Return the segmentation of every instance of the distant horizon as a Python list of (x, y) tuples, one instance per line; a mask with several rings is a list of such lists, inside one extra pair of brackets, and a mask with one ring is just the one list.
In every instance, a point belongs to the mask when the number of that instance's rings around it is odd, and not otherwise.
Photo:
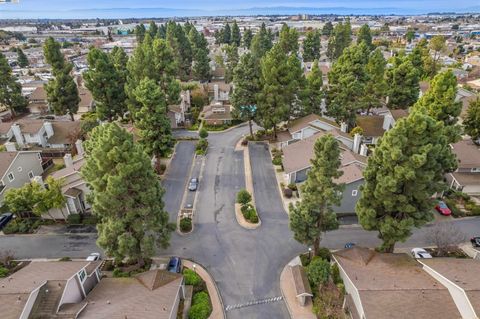
[(368, 0), (360, 2), (353, 0), (339, 0), (334, 2), (330, 0), (305, 0), (296, 2), (288, 1), (260, 0), (247, 0), (238, 5), (234, 5), (223, 0), (204, 0), (201, 5), (196, 0), (185, 0), (180, 3), (169, 0), (162, 1), (150, 0), (138, 0), (134, 2), (123, 0), (85, 0), (81, 1), (65, 0), (20, 0), (20, 3), (0, 3), (0, 19), (87, 19), (104, 18), (108, 19), (190, 17), (208, 16), (263, 15), (325, 14), (352, 15), (419, 15), (431, 13), (442, 13), (475, 14), (480, 13), (480, 5), (479, 1), (463, 0), (453, 1), (439, 0), (397, 1)]

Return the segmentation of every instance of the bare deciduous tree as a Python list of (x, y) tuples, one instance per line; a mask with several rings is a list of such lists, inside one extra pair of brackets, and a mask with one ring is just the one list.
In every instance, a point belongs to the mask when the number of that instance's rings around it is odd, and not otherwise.
[(426, 236), (427, 240), (435, 245), (438, 249), (439, 256), (443, 256), (450, 250), (456, 248), (460, 244), (466, 241), (466, 236), (454, 223), (450, 222), (440, 222), (434, 224), (427, 232)]

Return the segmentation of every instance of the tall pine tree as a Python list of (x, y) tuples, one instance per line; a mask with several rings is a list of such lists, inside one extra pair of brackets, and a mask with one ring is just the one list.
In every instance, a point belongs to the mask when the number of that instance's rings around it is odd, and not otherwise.
[(303, 44), (303, 59), (305, 62), (309, 62), (320, 59), (321, 42), (320, 39), (320, 35), (318, 31), (308, 31), (307, 34)]
[(12, 73), (12, 70), (5, 56), (0, 52), (0, 104), (6, 106), (15, 116), (16, 112), (26, 111), (27, 101), (23, 96), (21, 90), (21, 85), (16, 80)]

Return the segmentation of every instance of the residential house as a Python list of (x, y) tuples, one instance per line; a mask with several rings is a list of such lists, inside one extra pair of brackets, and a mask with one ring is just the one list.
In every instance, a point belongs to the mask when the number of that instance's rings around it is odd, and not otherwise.
[(41, 153), (37, 151), (16, 151), (13, 143), (7, 143), (7, 152), (0, 152), (0, 206), (3, 205), (4, 196), (7, 190), (12, 189), (19, 188), (28, 183), (37, 176), (41, 176), (43, 172)]
[(231, 123), (233, 119), (232, 114), (233, 107), (230, 105), (219, 101), (215, 101), (211, 105), (205, 106), (203, 111), (204, 117), (204, 124), (215, 126), (232, 124)]
[(345, 286), (346, 294), (344, 306), (349, 313), (351, 318), (368, 319), (441, 318), (450, 319), (463, 318), (447, 288), (441, 283), (422, 269), (422, 265), (406, 254), (391, 254), (379, 253), (369, 249), (356, 246), (333, 253), (333, 259), (337, 264)]
[(228, 102), (230, 99), (230, 93), (232, 88), (230, 84), (228, 84), (223, 81), (214, 81), (216, 82), (212, 82), (208, 83), (208, 94), (211, 100), (212, 98), (214, 102), (218, 101), (223, 102)]
[(4, 105), (0, 105), (0, 123), (3, 122), (8, 121), (12, 119), (13, 115), (11, 111), (8, 107)]
[(188, 119), (189, 121), (187, 114), (190, 109), (191, 105), (190, 91), (186, 90), (181, 93), (180, 100), (180, 105), (170, 105), (168, 108), (168, 116), (170, 120), (171, 126), (173, 128), (177, 128), (185, 126)]
[[(340, 144), (341, 152), (341, 165), (340, 169), (344, 174), (334, 182), (345, 184), (340, 205), (333, 207), (334, 211), (339, 214), (350, 214), (355, 213), (355, 207), (357, 202), (360, 197), (360, 187), (364, 182), (362, 171), (366, 167), (367, 157), (355, 153), (345, 147), (345, 145)], [(332, 133), (332, 131), (327, 132), (320, 132), (305, 139), (298, 141), (283, 148), (283, 158), (284, 178), (287, 184), (292, 183), (299, 183), (306, 180), (311, 166), (311, 160), (314, 156), (314, 146), (316, 141), (323, 135)]]
[(480, 147), (474, 143), (471, 139), (464, 139), (452, 145), (452, 149), (456, 156), (458, 161), (458, 167), (455, 172), (447, 174), (446, 178), (451, 188), (458, 190), (470, 195), (480, 195)]
[(87, 89), (81, 86), (80, 85), (78, 89), (79, 93), (80, 101), (78, 106), (77, 117), (79, 117), (83, 114), (93, 111), (95, 105), (93, 97), (90, 91)]
[(48, 213), (43, 216), (44, 218), (67, 219), (70, 214), (84, 214), (90, 212), (91, 206), (87, 203), (86, 198), (90, 191), (80, 172), (81, 169), (85, 163), (85, 160), (83, 156), (83, 150), (82, 143), (79, 139), (76, 143), (77, 157), (74, 159), (71, 154), (65, 154), (64, 159), (65, 167), (51, 174), (52, 178), (63, 181), (62, 192), (66, 200), (65, 208), (56, 209), (58, 208), (51, 209)]
[(429, 259), (417, 260), (423, 265), (423, 269), (434, 278), (444, 285), (449, 291), (455, 303), (463, 318), (480, 318), (480, 278), (478, 274), (480, 270), (480, 262), (476, 260), (472, 259), (446, 258), (433, 258)]
[[(80, 132), (80, 121), (51, 121), (36, 119), (24, 118), (12, 123), (3, 123), (0, 128), (1, 135), (9, 139), (6, 141), (14, 141), (20, 148), (26, 148), (35, 146), (43, 148), (60, 149), (71, 149), (71, 139)], [(6, 126), (10, 126), (8, 131)]]
[(34, 90), (28, 97), (29, 104), (28, 105), (29, 112), (35, 114), (43, 114), (47, 113), (49, 108), (48, 106), (47, 95), (44, 86), (39, 86), (34, 89)]
[(311, 114), (300, 118), (299, 118), (289, 123), (287, 130), (277, 133), (277, 147), (282, 149), (289, 145), (305, 139), (320, 132), (330, 132), (343, 144), (349, 149), (354, 149), (354, 140), (350, 135), (346, 133), (346, 126), (339, 127), (335, 122), (315, 114)]
[(158, 269), (145, 272), (129, 278), (103, 278), (100, 269), (101, 262), (73, 261), (64, 262), (58, 261), (33, 261), (26, 266), (9, 277), (0, 280), (0, 309), (1, 317), (5, 319), (38, 319), (42, 318), (89, 319), (119, 318), (166, 319), (176, 319), (180, 299), (184, 297), (184, 288), (182, 275)]

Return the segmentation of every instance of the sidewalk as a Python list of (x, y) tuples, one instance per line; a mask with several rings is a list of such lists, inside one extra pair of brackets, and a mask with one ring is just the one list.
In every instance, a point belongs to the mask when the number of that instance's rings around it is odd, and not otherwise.
[(295, 289), (293, 276), (290, 267), (301, 263), (300, 258), (297, 256), (286, 265), (282, 271), (280, 277), (280, 285), (283, 297), (286, 304), (289, 312), (292, 319), (316, 319), (316, 317), (313, 313), (313, 306), (311, 300), (308, 301), (305, 306), (302, 307), (298, 302), (295, 293)]
[(189, 260), (183, 259), (183, 264), (186, 268), (193, 269), (193, 265), (195, 264), (195, 272), (205, 281), (210, 298), (212, 306), (212, 312), (208, 319), (225, 319), (225, 314), (223, 304), (217, 287), (215, 282), (208, 272), (200, 265)]

